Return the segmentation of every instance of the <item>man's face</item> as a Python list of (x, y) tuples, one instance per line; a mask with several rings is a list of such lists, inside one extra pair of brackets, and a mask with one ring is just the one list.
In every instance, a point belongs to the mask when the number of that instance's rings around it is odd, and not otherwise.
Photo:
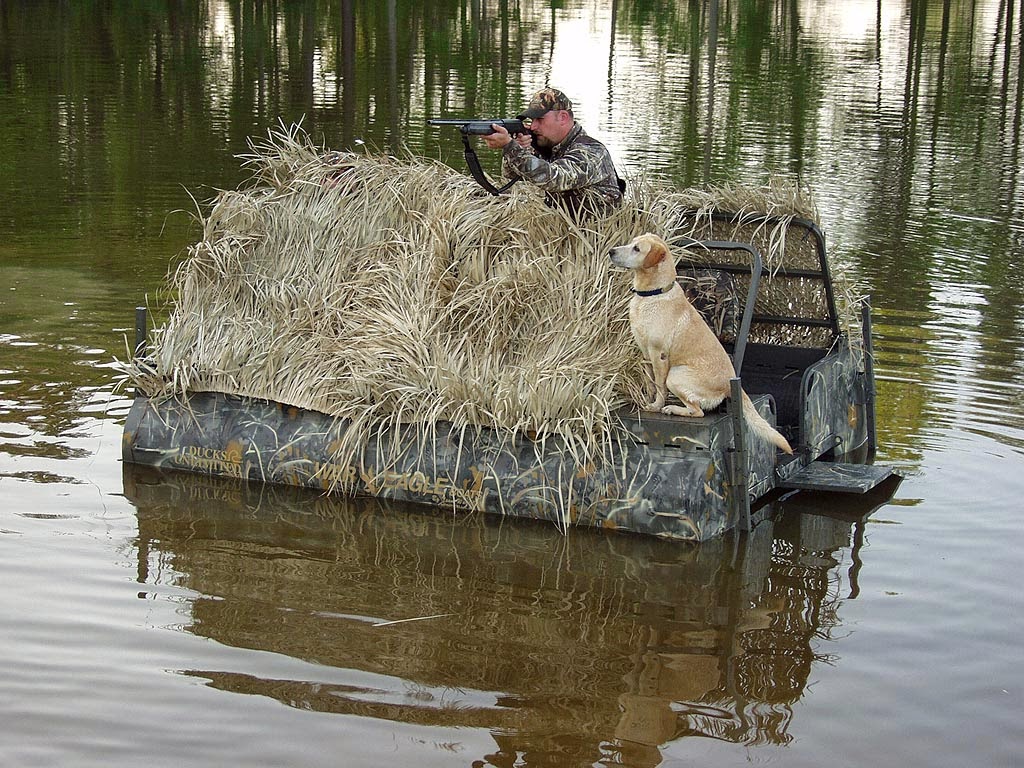
[(552, 110), (539, 117), (532, 119), (529, 129), (537, 138), (537, 145), (544, 147), (549, 147), (558, 144), (568, 134), (571, 122), (568, 112), (561, 110)]

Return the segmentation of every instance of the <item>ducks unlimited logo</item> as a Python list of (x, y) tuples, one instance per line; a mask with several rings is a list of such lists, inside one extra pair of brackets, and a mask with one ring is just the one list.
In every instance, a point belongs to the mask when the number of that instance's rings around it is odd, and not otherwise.
[(190, 445), (181, 447), (174, 461), (183, 468), (195, 471), (211, 473), (227, 477), (240, 478), (244, 476), (242, 462), (242, 447), (236, 443), (230, 443), (224, 450)]
[(487, 489), (483, 487), (484, 474), (473, 467), (468, 468), (473, 477), (456, 482), (447, 477), (427, 474), (421, 471), (380, 471), (375, 468), (360, 469), (354, 466), (317, 462), (312, 462), (312, 475), (323, 488), (330, 490), (339, 488), (348, 492), (365, 493), (376, 496), (389, 496), (414, 500), (427, 500), (435, 504), (450, 504), (463, 509), (482, 511), (486, 509)]

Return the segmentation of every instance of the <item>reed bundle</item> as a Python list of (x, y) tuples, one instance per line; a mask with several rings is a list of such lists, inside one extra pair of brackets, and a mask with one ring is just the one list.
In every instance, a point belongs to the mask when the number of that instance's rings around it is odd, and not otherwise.
[[(627, 323), (631, 275), (609, 269), (607, 251), (644, 231), (675, 232), (686, 211), (741, 210), (813, 218), (813, 208), (797, 188), (671, 192), (645, 180), (634, 180), (628, 202), (610, 218), (580, 224), (544, 204), (538, 191), (523, 183), (499, 198), (484, 193), (471, 178), (440, 163), (410, 157), (326, 152), (294, 125), (271, 133), (244, 158), (253, 179), (238, 190), (221, 192), (201, 220), (202, 234), (170, 277), (171, 306), (166, 322), (153, 333), (151, 356), (126, 364), (129, 381), (151, 398), (207, 390), (266, 399), (328, 414), (350, 422), (338, 461), (350, 461), (368, 439), (402, 423), (425, 430), (442, 421), (461, 429), (485, 427), (553, 442), (581, 464), (609, 456), (619, 439), (615, 409), (647, 400), (647, 380)], [(769, 232), (768, 264), (784, 257), (784, 227)]]

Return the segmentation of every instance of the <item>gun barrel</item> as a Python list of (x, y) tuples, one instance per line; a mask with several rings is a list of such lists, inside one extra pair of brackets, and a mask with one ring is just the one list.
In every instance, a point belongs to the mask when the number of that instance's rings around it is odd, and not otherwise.
[(428, 125), (439, 126), (457, 126), (462, 133), (472, 135), (488, 135), (494, 132), (492, 124), (502, 125), (510, 134), (525, 133), (527, 129), (521, 119), (505, 118), (474, 118), (472, 119), (432, 119), (427, 121)]
[(481, 122), (488, 123), (498, 123), (511, 122), (512, 120), (508, 118), (468, 118), (464, 119), (460, 118), (458, 119), (433, 119), (427, 120), (427, 124), (439, 126), (450, 125), (455, 125), (459, 126), (471, 123)]

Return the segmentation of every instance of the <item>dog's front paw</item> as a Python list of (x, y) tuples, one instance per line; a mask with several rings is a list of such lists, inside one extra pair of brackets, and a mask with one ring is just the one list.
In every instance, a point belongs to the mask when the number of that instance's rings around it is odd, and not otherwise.
[(660, 412), (665, 404), (665, 399), (657, 399), (644, 406), (644, 410), (649, 411)]
[(691, 407), (685, 406), (666, 405), (661, 410), (664, 414), (689, 417), (702, 417), (704, 412), (699, 409), (695, 410)]

